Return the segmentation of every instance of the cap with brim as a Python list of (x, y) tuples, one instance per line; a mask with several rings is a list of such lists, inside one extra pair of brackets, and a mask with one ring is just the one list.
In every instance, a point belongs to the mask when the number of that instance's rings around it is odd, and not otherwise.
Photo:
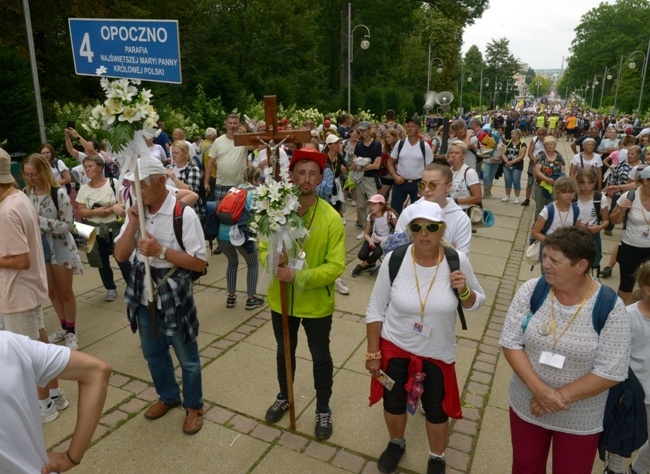
[(414, 123), (418, 126), (422, 125), (421, 124), (419, 117), (415, 116), (413, 116), (407, 120), (406, 123), (412, 122), (413, 123)]
[(380, 194), (374, 194), (376, 195), (372, 195), (367, 201), (367, 203), (378, 203), (385, 204), (385, 197)]
[(10, 184), (16, 181), (11, 173), (11, 157), (4, 149), (0, 148), (0, 184)]
[(326, 165), (327, 158), (327, 154), (322, 153), (312, 148), (303, 148), (295, 150), (294, 149), (289, 166), (289, 170), (293, 170), (293, 168), (297, 162), (307, 160), (316, 162), (323, 172)]
[[(138, 165), (139, 179), (142, 180), (150, 176), (155, 175), (165, 175), (165, 169), (162, 164), (158, 159), (151, 157), (142, 157), (137, 160)], [(135, 180), (135, 173), (132, 169), (125, 177), (126, 180), (133, 181)]]
[(411, 210), (409, 215), (410, 219), (408, 224), (412, 223), (415, 219), (425, 219), (434, 222), (440, 222), (445, 223), (443, 212), (441, 208), (438, 204), (431, 202), (427, 201), (423, 201), (413, 205), (413, 209)]
[(371, 128), (371, 124), (367, 121), (361, 121), (358, 126), (357, 128), (360, 130), (368, 130)]
[(244, 244), (246, 240), (245, 234), (241, 231), (237, 225), (232, 225), (229, 230), (229, 236), (231, 244), (235, 246), (240, 246)]
[(329, 145), (337, 142), (341, 140), (341, 138), (336, 135), (332, 134), (331, 134), (327, 136), (326, 140), (326, 144)]

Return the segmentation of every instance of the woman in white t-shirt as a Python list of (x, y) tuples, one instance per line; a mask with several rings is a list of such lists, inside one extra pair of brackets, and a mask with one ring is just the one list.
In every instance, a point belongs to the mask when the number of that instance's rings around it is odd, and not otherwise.
[(587, 138), (582, 142), (582, 151), (573, 157), (570, 168), (570, 176), (575, 178), (578, 170), (584, 168), (591, 167), (595, 168), (598, 178), (598, 190), (601, 190), (602, 176), (602, 171), (603, 163), (600, 155), (594, 152), (596, 145), (595, 139)]
[(616, 206), (610, 215), (610, 220), (614, 225), (622, 223), (627, 217), (627, 221), (618, 250), (617, 261), (620, 266), (620, 280), (618, 294), (626, 304), (630, 301), (632, 291), (634, 287), (634, 275), (639, 265), (650, 258), (650, 167), (646, 167), (640, 174), (640, 185), (634, 192), (634, 201), (629, 199), (631, 190), (622, 194), (617, 202)]
[[(598, 179), (594, 168), (584, 168), (578, 171), (576, 178), (578, 189), (577, 204), (580, 211), (577, 224), (579, 227), (583, 227), (590, 232), (596, 245), (597, 255), (592, 264), (592, 268), (599, 268), (602, 255), (602, 246), (600, 232), (609, 225), (609, 201), (606, 195), (594, 190)], [(598, 216), (597, 208), (600, 211)]]
[(478, 206), (481, 202), (481, 186), (477, 172), (463, 162), (468, 151), (467, 145), (463, 142), (459, 140), (455, 140), (450, 143), (447, 158), (452, 170), (453, 179), (450, 193), (450, 197), (471, 217), (469, 210), (473, 206)]

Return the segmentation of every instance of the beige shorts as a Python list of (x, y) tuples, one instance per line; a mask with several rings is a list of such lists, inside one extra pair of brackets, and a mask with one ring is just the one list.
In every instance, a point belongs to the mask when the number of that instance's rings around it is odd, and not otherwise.
[(8, 331), (26, 336), (34, 340), (39, 340), (39, 329), (44, 328), (44, 322), (42, 306), (39, 305), (38, 307), (31, 310), (16, 313), (6, 314), (0, 313), (0, 327), (4, 323), (4, 329)]

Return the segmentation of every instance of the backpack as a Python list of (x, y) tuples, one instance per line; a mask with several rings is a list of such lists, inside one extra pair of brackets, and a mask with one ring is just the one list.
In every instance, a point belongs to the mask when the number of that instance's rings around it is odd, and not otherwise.
[[(423, 140), (419, 140), (420, 147), (423, 158), (424, 165), (426, 168), (426, 159), (425, 144)], [(396, 162), (397, 161), (399, 160), (399, 156), (404, 145), (406, 140), (406, 138), (399, 140), (397, 154)]]
[[(61, 163), (63, 161), (55, 157), (54, 164), (55, 169), (61, 173), (61, 169), (59, 167), (59, 163)], [(65, 185), (66, 190), (68, 195), (72, 194), (71, 193), (72, 188), (70, 183), (69, 183)], [(58, 207), (57, 205), (57, 209), (58, 211)]]
[[(549, 203), (551, 204), (546, 205), (547, 212), (548, 214), (548, 218), (545, 223), (542, 229), (541, 233), (545, 236), (551, 226), (554, 219), (554, 207), (555, 209), (554, 203)], [(578, 219), (579, 214), (580, 210), (575, 202), (571, 202), (571, 205), (573, 213), (573, 225), (575, 225)]]
[[(392, 217), (397, 217), (394, 213), (389, 210), (386, 210), (387, 218), (386, 218), (388, 225), (390, 234), (393, 234), (395, 230), (395, 226), (392, 221)], [(375, 216), (374, 214), (370, 214), (371, 229), (370, 230), (371, 234), (374, 227), (375, 220)]]
[(490, 158), (492, 158), (494, 154), (497, 149), (497, 146), (501, 140), (501, 138), (497, 131), (493, 130), (491, 130), (490, 133), (495, 143), (495, 145), (490, 155)]
[(109, 179), (113, 178), (115, 179), (119, 179), (120, 173), (120, 169), (118, 164), (113, 160), (109, 162), (105, 160), (104, 167), (104, 176)]
[(231, 226), (237, 224), (245, 210), (247, 202), (247, 190), (243, 188), (232, 187), (220, 202), (216, 210), (216, 215), (219, 222), (223, 224)]
[[(632, 370), (628, 368), (628, 378), (609, 389), (603, 421), (603, 430), (600, 435), (598, 448), (601, 461), (606, 461), (606, 451), (629, 458), (633, 452), (642, 446), (648, 440), (647, 425), (647, 417), (645, 407), (645, 395), (643, 388)], [(616, 291), (602, 284), (592, 313), (592, 321), (595, 331), (599, 334), (604, 326), (610, 313), (614, 309), (617, 299)], [(543, 275), (536, 284), (530, 299), (531, 310), (522, 322), (522, 332), (524, 332), (531, 318), (541, 306), (549, 291), (550, 286)]]
[[(601, 220), (601, 207), (602, 193), (599, 191), (594, 191), (593, 203), (593, 207), (595, 211), (596, 215), (596, 224), (600, 226)], [(572, 201), (572, 203), (576, 203), (576, 205), (578, 200), (577, 195)]]
[[(407, 250), (409, 247), (406, 245), (395, 249), (391, 254), (388, 265), (389, 276), (391, 284), (392, 285), (398, 273)], [(460, 266), (458, 253), (453, 247), (442, 246), (443, 250), (451, 272), (459, 270)], [(457, 309), (462, 328), (463, 330), (467, 330), (467, 326), (463, 310), (458, 291), (452, 287), (453, 290), (458, 300), (458, 304)]]
[[(178, 199), (174, 207), (173, 216), (173, 227), (175, 236), (178, 243), (183, 251), (186, 251), (183, 243), (183, 216), (184, 208), (188, 205)], [(209, 265), (206, 261), (206, 266), (202, 272), (196, 271), (191, 270), (191, 278), (193, 282), (199, 279), (203, 275), (207, 274), (207, 268)]]

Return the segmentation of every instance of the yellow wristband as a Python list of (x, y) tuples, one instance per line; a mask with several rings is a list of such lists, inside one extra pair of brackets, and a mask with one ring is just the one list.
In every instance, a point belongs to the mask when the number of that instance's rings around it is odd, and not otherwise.
[(461, 294), (459, 294), (459, 299), (462, 301), (468, 300), (471, 294), (471, 289), (468, 287), (466, 287), (466, 291)]

